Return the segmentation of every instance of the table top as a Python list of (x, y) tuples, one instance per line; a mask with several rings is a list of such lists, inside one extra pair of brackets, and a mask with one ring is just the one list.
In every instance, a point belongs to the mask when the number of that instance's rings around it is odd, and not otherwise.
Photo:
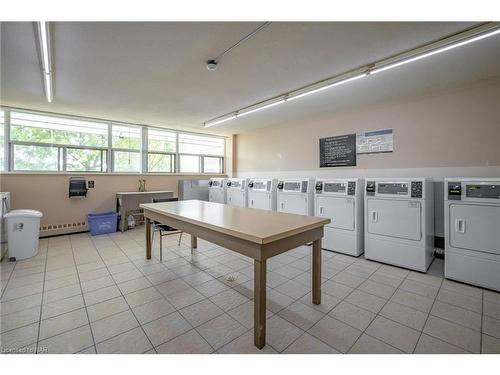
[(116, 192), (117, 195), (143, 195), (152, 194), (169, 193), (173, 193), (173, 191), (147, 191), (143, 192), (135, 191), (128, 191), (126, 192)]
[(139, 204), (143, 209), (193, 224), (260, 244), (265, 244), (329, 224), (331, 219), (283, 213), (258, 209), (238, 207), (224, 204), (195, 200)]

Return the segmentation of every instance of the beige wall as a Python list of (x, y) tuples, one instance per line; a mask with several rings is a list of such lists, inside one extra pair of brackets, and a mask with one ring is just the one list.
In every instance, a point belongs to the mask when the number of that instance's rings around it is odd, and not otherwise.
[[(236, 152), (235, 156), (238, 175), (253, 172), (300, 171), (319, 169), (319, 138), (386, 128), (394, 128), (394, 152), (385, 154), (358, 155), (357, 169), (448, 167), (500, 166), (500, 80), (481, 83), (468, 87), (417, 98), (396, 101), (346, 112), (316, 117), (304, 122), (299, 122), (279, 127), (270, 127), (247, 132), (238, 135), (235, 147)], [(328, 168), (339, 172), (349, 168)]]
[(137, 191), (139, 178), (146, 179), (146, 190), (172, 190), (176, 197), (178, 192), (178, 181), (182, 179), (207, 179), (213, 176), (205, 175), (137, 175), (85, 174), (86, 180), (95, 180), (95, 189), (89, 189), (87, 198), (68, 198), (68, 185), (71, 174), (22, 174), (14, 173), (0, 175), (0, 191), (11, 192), (11, 209), (28, 208), (43, 211), (42, 225), (53, 225), (77, 222), (86, 222), (86, 214), (90, 212), (96, 212), (115, 211), (116, 207), (115, 192), (120, 191)]

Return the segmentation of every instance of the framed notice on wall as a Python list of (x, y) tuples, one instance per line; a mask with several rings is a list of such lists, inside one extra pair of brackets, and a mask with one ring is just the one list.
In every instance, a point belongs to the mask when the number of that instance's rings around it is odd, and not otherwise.
[(384, 129), (380, 130), (372, 131), (357, 134), (357, 154), (377, 153), (392, 152), (394, 143), (393, 138), (393, 129)]
[(352, 166), (356, 166), (356, 134), (347, 134), (349, 135), (336, 136), (319, 139), (320, 163), (320, 167), (333, 167)]

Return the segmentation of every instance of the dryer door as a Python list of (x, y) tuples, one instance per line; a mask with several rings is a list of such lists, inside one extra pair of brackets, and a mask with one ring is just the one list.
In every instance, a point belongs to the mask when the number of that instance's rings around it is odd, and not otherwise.
[(210, 202), (221, 203), (226, 203), (224, 199), (224, 194), (222, 189), (211, 188), (209, 191), (209, 200)]
[(450, 245), (457, 248), (486, 252), (500, 255), (500, 206), (486, 205), (451, 204), (449, 211), (449, 233)]
[(350, 231), (354, 230), (355, 211), (354, 198), (338, 197), (316, 196), (316, 216), (323, 217), (331, 219), (331, 223), (326, 226)]
[(420, 201), (381, 199), (367, 199), (367, 229), (368, 233), (378, 235), (409, 240), (420, 241), (422, 238), (422, 210)]
[(240, 190), (234, 191), (236, 190), (228, 190), (227, 195), (227, 204), (235, 206), (244, 207), (246, 207), (246, 203), (245, 196), (244, 192)]
[(278, 198), (278, 211), (281, 212), (296, 214), (303, 215), (307, 215), (307, 207), (306, 198), (304, 195), (296, 194), (280, 194)]
[(249, 192), (248, 200), (248, 204), (250, 208), (254, 208), (268, 210), (272, 210), (271, 203), (271, 197), (269, 194), (261, 192)]

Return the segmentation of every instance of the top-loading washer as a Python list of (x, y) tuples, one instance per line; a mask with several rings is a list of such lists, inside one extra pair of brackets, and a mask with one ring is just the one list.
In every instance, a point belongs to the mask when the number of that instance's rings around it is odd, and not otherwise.
[(363, 203), (364, 181), (361, 179), (354, 178), (352, 179), (316, 179), (315, 186), (315, 216), (328, 218), (332, 221), (324, 227), (324, 235), (322, 243), (323, 249), (335, 251), (354, 256), (359, 256), (364, 252), (363, 229)]
[(467, 283), (500, 291), (500, 178), (446, 178), (445, 186), (445, 277)]
[(226, 183), (227, 189), (227, 204), (242, 207), (247, 207), (248, 183), (248, 179), (244, 178), (228, 178)]
[(212, 202), (225, 204), (226, 202), (227, 191), (226, 180), (225, 178), (210, 178), (208, 183), (209, 187), (209, 201)]
[(277, 187), (277, 211), (280, 212), (304, 215), (313, 216), (314, 214), (314, 179), (300, 178), (298, 179), (289, 179), (279, 180)]
[(277, 193), (277, 179), (250, 179), (248, 185), (248, 207), (273, 211), (276, 211)]
[(434, 256), (434, 206), (433, 183), (431, 179), (423, 178), (367, 178), (365, 192), (365, 258), (374, 260), (419, 271), (426, 272)]

